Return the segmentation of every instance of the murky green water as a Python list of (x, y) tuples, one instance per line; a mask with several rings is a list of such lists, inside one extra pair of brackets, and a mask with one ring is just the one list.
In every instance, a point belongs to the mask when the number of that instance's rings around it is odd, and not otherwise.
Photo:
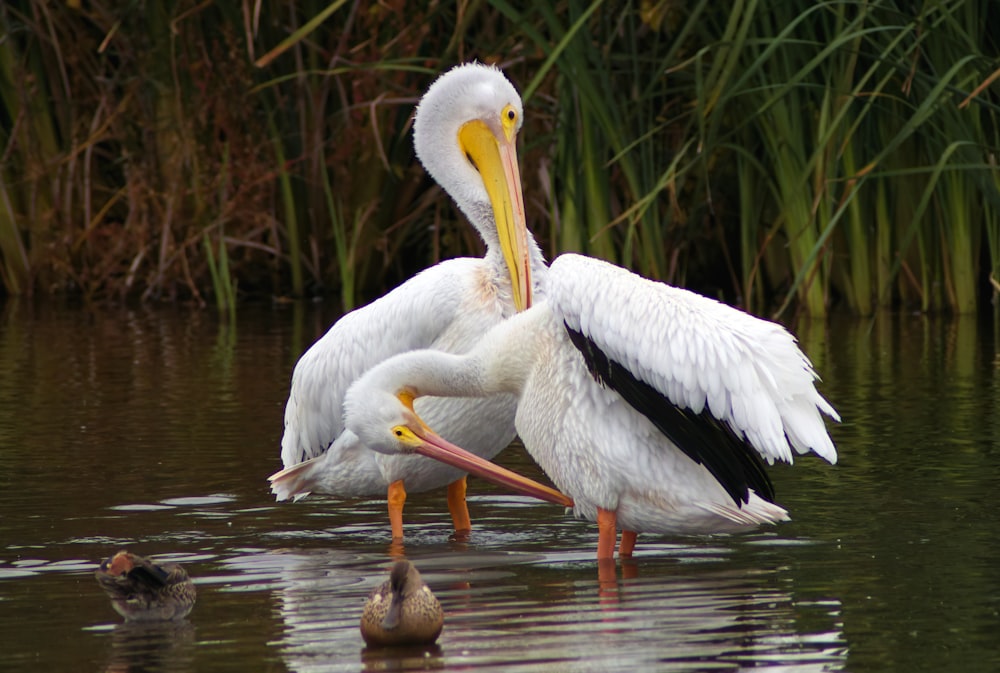
[[(1000, 478), (1000, 345), (990, 326), (906, 316), (871, 321), (799, 326), (800, 339), (824, 376), (823, 390), (846, 419), (832, 430), (843, 460), (834, 468), (812, 458), (773, 471), (780, 501), (795, 521), (745, 536), (686, 539), (641, 537), (635, 562), (619, 568), (616, 582), (598, 582), (593, 525), (568, 519), (555, 507), (510, 496), (477, 481), (470, 486), (475, 533), (468, 543), (449, 542), (450, 524), (442, 494), (412, 495), (407, 504), (407, 556), (416, 563), (446, 609), (446, 626), (437, 650), (405, 653), (365, 652), (357, 626), (363, 599), (390, 566), (384, 503), (316, 498), (278, 506), (270, 499), (264, 478), (278, 466), (278, 443), (288, 379), (296, 357), (335, 317), (314, 306), (242, 307), (235, 327), (218, 321), (213, 313), (182, 310), (88, 311), (8, 305), (0, 318), (0, 666), (12, 670), (281, 671), (440, 670), (637, 671), (1000, 671), (1000, 518), (994, 505)], [(199, 602), (187, 623), (138, 628), (121, 624), (91, 575), (98, 560), (123, 547), (183, 562), (198, 582)], [(534, 474), (523, 453), (513, 449), (501, 462)]]

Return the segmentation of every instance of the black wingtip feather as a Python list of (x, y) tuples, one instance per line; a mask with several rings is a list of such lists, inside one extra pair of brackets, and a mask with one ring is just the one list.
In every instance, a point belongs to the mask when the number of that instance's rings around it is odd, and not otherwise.
[(155, 589), (161, 588), (167, 585), (169, 577), (169, 572), (157, 565), (150, 562), (145, 564), (136, 566), (127, 573), (128, 577), (148, 587)]
[(712, 416), (707, 408), (697, 414), (677, 406), (647, 383), (637, 378), (623, 366), (610, 358), (589, 338), (565, 324), (572, 342), (582, 355), (591, 375), (600, 383), (616, 391), (634, 408), (652, 422), (667, 438), (696, 463), (704, 465), (739, 506), (749, 501), (749, 488), (766, 500), (773, 501), (774, 489), (759, 453), (728, 425)]

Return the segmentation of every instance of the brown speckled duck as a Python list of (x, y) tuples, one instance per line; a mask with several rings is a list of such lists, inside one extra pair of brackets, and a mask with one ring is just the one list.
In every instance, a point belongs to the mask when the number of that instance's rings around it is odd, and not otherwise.
[(162, 621), (183, 619), (193, 608), (196, 597), (195, 586), (184, 569), (178, 564), (157, 565), (148, 559), (125, 551), (121, 551), (101, 563), (95, 574), (97, 581), (111, 599), (113, 608), (128, 621)]
[(422, 579), (416, 568), (407, 561), (399, 561), (393, 567), (388, 580), (372, 591), (364, 607), (361, 622), (361, 633), (368, 646), (429, 645), (434, 643), (442, 631), (444, 620), (444, 615), (441, 605)]

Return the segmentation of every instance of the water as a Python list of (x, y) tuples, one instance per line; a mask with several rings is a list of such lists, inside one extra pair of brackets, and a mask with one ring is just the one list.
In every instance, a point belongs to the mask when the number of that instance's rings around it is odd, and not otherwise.
[[(273, 503), (264, 478), (279, 467), (278, 445), (289, 376), (297, 356), (335, 316), (320, 306), (242, 306), (235, 326), (212, 314), (188, 309), (98, 310), (8, 304), (0, 315), (0, 666), (8, 670), (287, 671), (475, 670), (480, 671), (881, 671), (1000, 671), (1000, 518), (993, 507), (1000, 478), (1000, 338), (989, 325), (906, 316), (797, 326), (800, 340), (824, 377), (822, 389), (845, 418), (831, 430), (843, 458), (835, 468), (811, 457), (772, 470), (780, 503), (792, 511), (793, 522), (745, 535), (696, 538), (640, 537), (636, 560), (618, 567), (616, 580), (600, 581), (594, 559), (595, 526), (569, 519), (553, 506), (508, 495), (481, 482), (470, 483), (474, 536), (467, 542), (449, 541), (450, 523), (442, 493), (413, 494), (407, 502), (405, 555), (416, 563), (446, 609), (446, 626), (436, 650), (366, 651), (357, 626), (365, 595), (385, 578), (392, 559), (384, 503), (311, 497), (297, 504)], [(198, 584), (199, 602), (186, 623), (144, 626), (122, 625), (91, 575), (99, 560), (126, 546), (138, 552), (184, 563)], [(535, 477), (539, 473), (520, 449), (504, 453), (501, 463)]]

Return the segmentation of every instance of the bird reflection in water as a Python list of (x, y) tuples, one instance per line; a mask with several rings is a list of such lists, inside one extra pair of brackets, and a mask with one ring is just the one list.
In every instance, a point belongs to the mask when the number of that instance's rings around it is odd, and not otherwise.
[(109, 673), (120, 673), (144, 671), (155, 671), (159, 673), (185, 672), (194, 670), (195, 627), (187, 620), (148, 622), (126, 621), (116, 626), (111, 635), (111, 651), (103, 670)]
[(438, 670), (444, 669), (444, 661), (441, 647), (433, 643), (432, 645), (383, 648), (366, 648), (360, 653), (364, 672), (391, 671)]

